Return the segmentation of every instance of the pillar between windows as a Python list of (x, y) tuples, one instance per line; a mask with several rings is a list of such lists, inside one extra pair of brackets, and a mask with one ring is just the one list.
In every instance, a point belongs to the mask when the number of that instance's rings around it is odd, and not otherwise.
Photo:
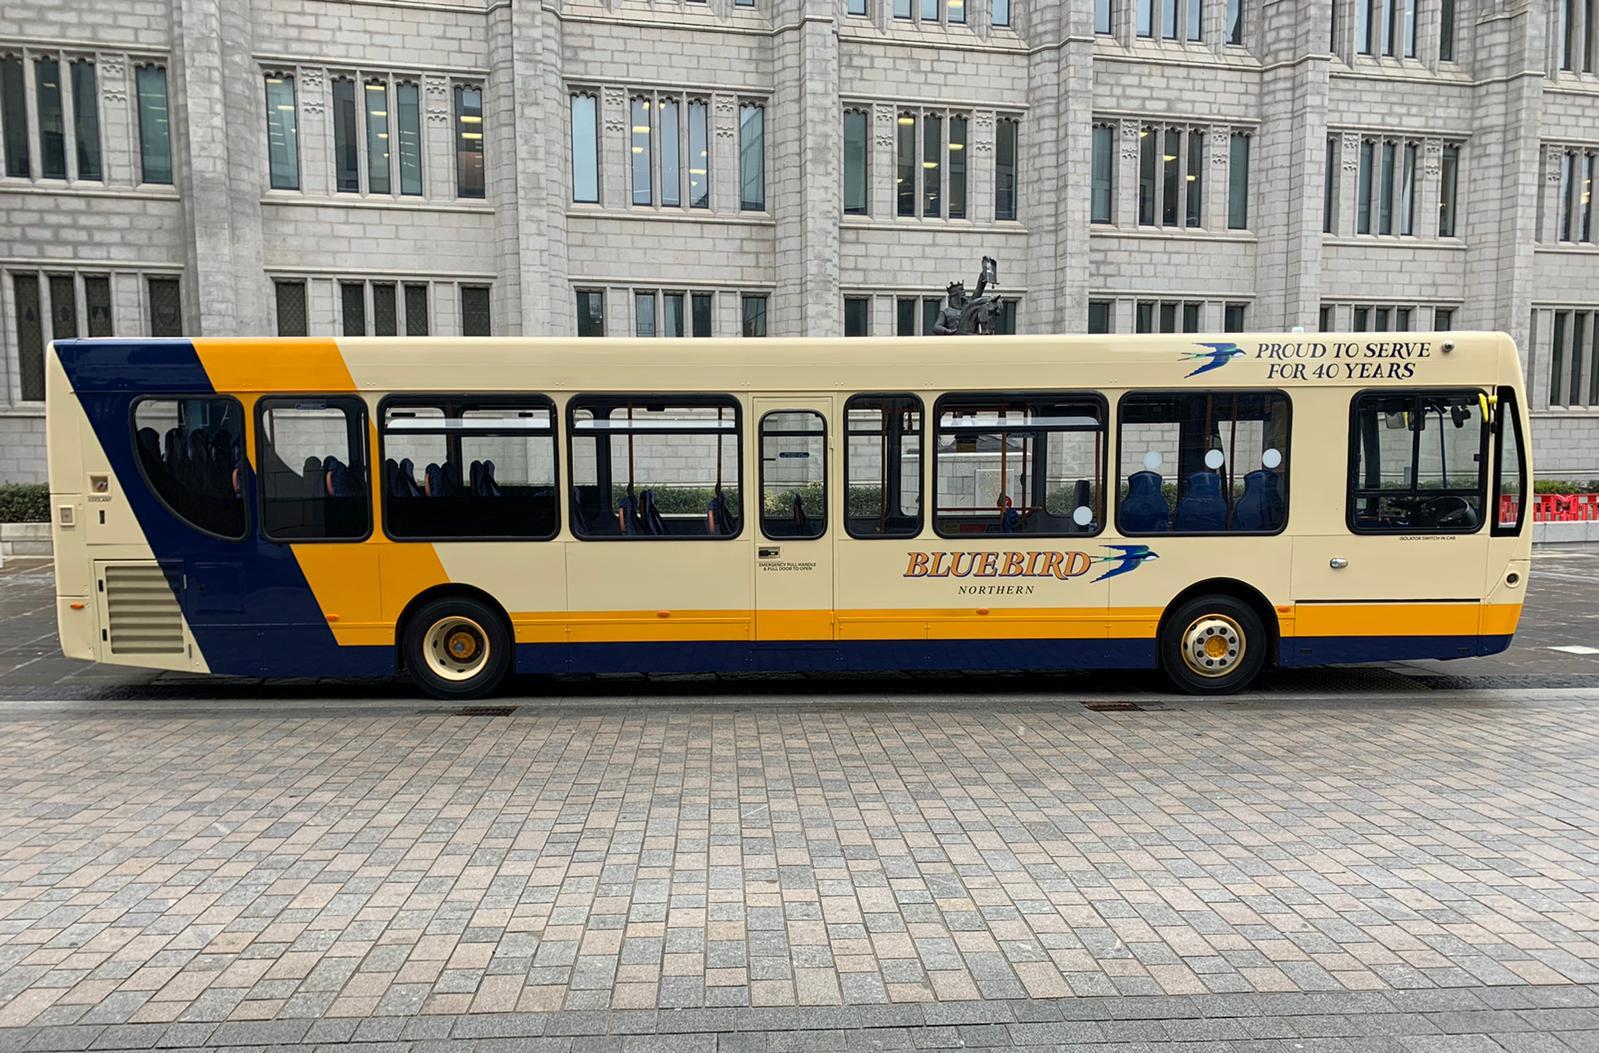
[[(972, 113), (969, 118), (968, 149), (971, 153), (967, 163), (967, 217), (976, 222), (988, 222), (994, 218), (995, 196), (995, 182), (994, 153), (997, 116), (995, 112), (985, 110)], [(1024, 176), (1025, 169), (1017, 173), (1018, 193)]]
[(1544, 148), (1544, 180), (1540, 187), (1542, 220), (1539, 224), (1538, 241), (1553, 244), (1559, 241), (1562, 200), (1561, 190), (1565, 148), (1557, 144), (1546, 144)]
[(1361, 136), (1355, 132), (1343, 132), (1339, 138), (1340, 155), (1338, 196), (1335, 205), (1335, 235), (1348, 237), (1356, 233), (1358, 220), (1358, 200)]
[(131, 118), (131, 109), (128, 104), (130, 68), (121, 57), (104, 57), (95, 55), (102, 139), (102, 177), (107, 186), (133, 187), (140, 180), (140, 164), (130, 148), (139, 141), (138, 130)]
[(739, 99), (733, 94), (715, 93), (711, 101), (711, 117), (713, 145), (711, 149), (712, 159), (711, 204), (714, 212), (734, 214), (740, 211), (740, 174), (738, 150), (739, 116)]
[(876, 104), (870, 108), (871, 120), (869, 131), (868, 195), (870, 215), (880, 220), (893, 217), (895, 208), (895, 152), (897, 109), (890, 104)]
[(1204, 214), (1201, 229), (1223, 232), (1229, 231), (1229, 205), (1231, 142), (1232, 132), (1240, 130), (1223, 125), (1213, 125), (1204, 129), (1208, 163), (1201, 167), (1207, 184), (1204, 190)]
[(423, 174), (423, 187), (426, 201), (454, 200), (455, 195), (455, 183), (454, 133), (450, 85), (446, 77), (428, 76), (422, 80), (423, 107), (425, 111), (423, 152), (425, 156)]
[(1132, 229), (1138, 226), (1138, 206), (1141, 123), (1134, 119), (1119, 120), (1116, 148), (1118, 152), (1114, 190), (1115, 196), (1113, 217), (1117, 226)]
[(1417, 59), (1431, 71), (1436, 72), (1439, 66), (1439, 37), (1442, 21), (1442, 7), (1441, 0), (1416, 0), (1418, 6), (1417, 15)]
[(333, 185), (332, 130), (327, 111), (327, 93), (330, 89), (324, 71), (320, 69), (291, 69), (284, 72), (296, 76), (295, 95), (298, 112), (299, 180), (301, 191), (307, 195), (333, 196)]
[[(601, 204), (608, 209), (625, 209), (630, 199), (629, 175), (624, 148), (629, 142), (628, 97), (624, 89), (607, 87), (600, 92), (600, 119), (601, 125), (599, 145), (600, 189)], [(611, 332), (611, 319), (607, 317), (607, 332)]]
[[(1441, 215), (1439, 206), (1441, 201), (1441, 163), (1444, 145), (1441, 138), (1429, 137), (1421, 142), (1422, 165), (1417, 187), (1417, 211), (1415, 233), (1417, 237), (1426, 240), (1436, 240), (1439, 236)], [(1457, 234), (1461, 227), (1457, 216)]]

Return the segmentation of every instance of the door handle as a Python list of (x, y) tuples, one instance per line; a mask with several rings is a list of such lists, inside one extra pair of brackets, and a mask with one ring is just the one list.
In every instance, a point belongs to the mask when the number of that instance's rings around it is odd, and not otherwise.
[(1348, 559), (1341, 557), (1334, 557), (1329, 560), (1329, 565), (1332, 569), (1337, 570), (1345, 569), (1349, 564)]
[(775, 559), (780, 557), (780, 548), (776, 546), (763, 546), (758, 548), (758, 558), (763, 559)]

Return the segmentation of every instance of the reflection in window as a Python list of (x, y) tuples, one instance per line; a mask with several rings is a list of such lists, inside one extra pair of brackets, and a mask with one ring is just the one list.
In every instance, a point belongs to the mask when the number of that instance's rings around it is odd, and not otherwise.
[(692, 99), (688, 105), (688, 143), (689, 203), (691, 208), (709, 208), (709, 204), (708, 105), (704, 99)]
[(943, 119), (937, 115), (926, 115), (923, 120), (923, 156), (922, 165), (923, 191), (922, 215), (932, 217), (941, 216), (941, 161), (943, 130)]
[[(1120, 403), (1120, 483), (1117, 523), (1122, 534), (1178, 533), (1275, 533), (1286, 526), (1289, 443), (1289, 402), (1279, 393), (1216, 392), (1128, 395)], [(1225, 351), (1209, 351), (1196, 345), (1195, 356)]]
[(922, 412), (920, 400), (907, 396), (854, 396), (846, 403), (845, 496), (845, 525), (850, 536), (861, 538), (913, 537), (921, 530), (921, 448)]
[(269, 180), (271, 189), (299, 190), (297, 123), (294, 82), (291, 74), (266, 74), (265, 87), (269, 156)]
[(6, 176), (26, 178), (30, 176), (30, 149), (24, 73), (22, 58), (14, 54), (0, 55), (0, 135), (3, 139)]
[(820, 414), (808, 410), (767, 413), (760, 423), (761, 527), (764, 537), (775, 539), (814, 539), (825, 535), (827, 520), (825, 420)]
[(497, 538), (542, 539), (555, 536), (559, 521), (555, 476), (555, 445), (552, 406), (544, 399), (526, 401), (462, 398), (445, 401), (395, 400), (385, 403), (383, 425), (385, 528), (395, 538)]
[(1460, 150), (1460, 146), (1453, 144), (1446, 144), (1443, 149), (1441, 165), (1439, 233), (1441, 237), (1456, 237), (1457, 198)]
[(685, 336), (684, 319), (685, 295), (681, 292), (668, 292), (662, 294), (662, 304), (661, 333), (664, 337), (675, 338)]
[(1496, 511), (1493, 533), (1497, 535), (1519, 535), (1529, 504), (1526, 499), (1528, 477), (1525, 451), (1522, 439), (1519, 409), (1513, 388), (1501, 387), (1499, 392), (1493, 425), (1496, 437), (1495, 453), (1496, 481), (1494, 500)]
[(65, 179), (67, 175), (66, 146), (63, 99), (59, 62), (53, 58), (40, 58), (35, 60), (35, 84), (37, 116), (39, 128), (42, 177)]
[(578, 290), (576, 294), (577, 324), (577, 335), (581, 337), (599, 337), (605, 335), (604, 312), (604, 292), (599, 290)]
[(150, 184), (169, 184), (173, 183), (170, 122), (165, 68), (157, 66), (141, 66), (135, 72), (135, 82), (137, 97), (139, 141), (140, 147), (141, 181)]
[(380, 81), (369, 81), (363, 85), (366, 132), (368, 191), (374, 194), (387, 194), (391, 192), (390, 108), (387, 83)]
[(1019, 121), (1002, 117), (996, 120), (995, 159), (995, 220), (1015, 220), (1018, 214), (1017, 197)]
[(948, 219), (964, 219), (967, 213), (967, 161), (966, 157), (968, 122), (966, 117), (957, 115), (949, 117), (948, 156)]
[(483, 99), (482, 90), (476, 86), (456, 85), (454, 91), (454, 102), (456, 126), (457, 196), (465, 198), (485, 198)]
[(1230, 142), (1228, 215), (1229, 229), (1247, 229), (1249, 224), (1249, 174), (1251, 137), (1244, 133), (1233, 133)]
[(77, 168), (76, 178), (83, 180), (100, 180), (102, 176), (96, 71), (94, 63), (87, 60), (77, 60), (70, 63), (74, 132)]
[(765, 210), (764, 145), (764, 108), (758, 104), (746, 103), (740, 107), (740, 128), (739, 147), (740, 169), (740, 208), (746, 210)]
[(1104, 446), (1104, 412), (1098, 399), (1066, 396), (1035, 396), (1024, 399), (950, 397), (940, 401), (934, 441), (936, 473), (934, 527), (941, 537), (1010, 533), (1053, 536), (1097, 533), (1103, 520), (1102, 453)]
[(656, 337), (655, 312), (656, 298), (654, 292), (638, 292), (634, 294), (635, 316), (635, 336), (642, 337)]
[(1406, 532), (1475, 533), (1482, 523), (1487, 474), (1486, 458), (1488, 429), (1483, 414), (1484, 397), (1476, 391), (1443, 393), (1365, 394), (1356, 398), (1354, 417), (1355, 433), (1350, 501), (1352, 526), (1359, 532)]
[(356, 193), (360, 190), (358, 156), (356, 94), (354, 81), (348, 78), (334, 78), (331, 85), (334, 140), (335, 186), (338, 192)]
[(741, 294), (741, 314), (742, 336), (747, 337), (764, 337), (768, 336), (767, 320), (768, 298), (765, 294)]
[(272, 399), (263, 400), (258, 437), (263, 533), (274, 540), (357, 539), (368, 533), (370, 497), (364, 407), (358, 399)]
[(680, 207), (682, 202), (682, 166), (680, 152), (680, 106), (676, 100), (665, 99), (658, 102), (658, 122), (660, 145), (660, 183), (661, 205), (671, 207)]
[(916, 212), (916, 192), (918, 171), (916, 154), (917, 126), (917, 116), (911, 113), (900, 113), (897, 119), (896, 162), (896, 213), (900, 216), (914, 216)]
[(579, 397), (571, 403), (570, 440), (573, 528), (580, 536), (606, 538), (731, 538), (741, 531), (741, 468), (737, 406), (727, 399), (684, 399), (670, 404), (637, 396)]
[(1115, 148), (1115, 129), (1108, 125), (1095, 125), (1092, 130), (1091, 194), (1091, 223), (1114, 223)]
[(571, 158), (574, 202), (597, 203), (599, 199), (599, 173), (597, 97), (592, 94), (579, 93), (570, 96), (571, 140)]
[(651, 205), (653, 201), (652, 169), (653, 165), (651, 99), (636, 97), (630, 101), (630, 115), (631, 125), (630, 136), (631, 200), (634, 205)]
[(846, 110), (843, 117), (844, 212), (848, 215), (864, 215), (868, 213), (869, 173), (869, 114), (860, 110)]
[(423, 193), (422, 178), (421, 137), (419, 84), (403, 80), (396, 87), (399, 183), (401, 195), (419, 195)]
[(241, 539), (245, 533), (243, 410), (238, 402), (230, 398), (188, 398), (180, 399), (142, 399), (134, 405), (135, 452), (146, 483), (177, 516), (199, 531), (229, 539)]

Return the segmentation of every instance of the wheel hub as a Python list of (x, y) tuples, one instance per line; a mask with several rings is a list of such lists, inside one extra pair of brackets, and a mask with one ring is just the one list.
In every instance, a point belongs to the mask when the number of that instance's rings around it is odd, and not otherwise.
[(478, 676), (488, 667), (490, 649), (487, 634), (477, 622), (462, 616), (449, 616), (434, 622), (425, 633), (423, 639), (423, 651), (433, 672), (444, 679), (454, 681), (466, 681)]
[(1183, 634), (1182, 653), (1185, 664), (1194, 672), (1204, 677), (1215, 678), (1225, 676), (1237, 667), (1245, 655), (1246, 643), (1242, 629), (1238, 622), (1226, 615), (1208, 614), (1194, 620)]

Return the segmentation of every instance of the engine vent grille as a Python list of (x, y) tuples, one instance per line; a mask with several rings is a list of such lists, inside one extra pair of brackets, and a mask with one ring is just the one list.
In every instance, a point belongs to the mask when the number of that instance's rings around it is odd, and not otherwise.
[(159, 655), (184, 653), (185, 645), (181, 608), (162, 569), (156, 564), (133, 565), (108, 565), (104, 569), (105, 596), (110, 652), (115, 655)]

